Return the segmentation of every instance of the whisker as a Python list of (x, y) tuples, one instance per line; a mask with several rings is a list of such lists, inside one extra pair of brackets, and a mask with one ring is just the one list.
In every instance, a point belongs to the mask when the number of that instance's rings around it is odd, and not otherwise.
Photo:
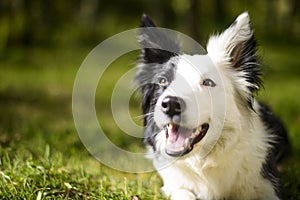
[(155, 112), (151, 112), (137, 116), (133, 117), (133, 119), (141, 119), (147, 116), (153, 115), (154, 113)]
[(154, 117), (152, 115), (151, 119), (150, 117), (145, 127), (145, 128), (149, 128), (148, 127), (153, 125), (154, 121)]

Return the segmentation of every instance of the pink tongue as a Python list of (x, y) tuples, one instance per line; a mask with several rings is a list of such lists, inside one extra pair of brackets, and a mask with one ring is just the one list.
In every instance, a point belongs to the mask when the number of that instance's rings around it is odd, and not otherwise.
[(166, 131), (167, 131), (168, 136), (167, 141), (167, 149), (171, 150), (172, 151), (181, 151), (185, 149), (186, 147), (185, 142), (187, 138), (191, 137), (192, 133), (192, 130), (186, 128), (180, 127), (177, 125), (173, 125), (173, 124), (168, 126)]

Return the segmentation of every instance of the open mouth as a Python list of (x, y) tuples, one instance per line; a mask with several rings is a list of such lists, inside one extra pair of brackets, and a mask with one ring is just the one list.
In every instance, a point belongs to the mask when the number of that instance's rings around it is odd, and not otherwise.
[(195, 144), (201, 141), (206, 134), (209, 128), (209, 124), (205, 123), (199, 127), (197, 128), (192, 129), (181, 126), (173, 123), (168, 123), (170, 124), (167, 124), (165, 129), (166, 137), (166, 147), (165, 152), (169, 155), (175, 157), (183, 156), (184, 155), (190, 152), (193, 148), (194, 144)]

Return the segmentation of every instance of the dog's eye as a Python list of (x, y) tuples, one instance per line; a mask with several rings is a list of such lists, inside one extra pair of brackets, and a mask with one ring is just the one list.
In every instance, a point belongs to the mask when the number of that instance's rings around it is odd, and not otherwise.
[(214, 83), (215, 82), (210, 79), (205, 79), (202, 84), (202, 85), (211, 87), (215, 87), (217, 85)]
[(164, 86), (168, 85), (168, 80), (164, 77), (160, 77), (158, 80), (159, 85)]

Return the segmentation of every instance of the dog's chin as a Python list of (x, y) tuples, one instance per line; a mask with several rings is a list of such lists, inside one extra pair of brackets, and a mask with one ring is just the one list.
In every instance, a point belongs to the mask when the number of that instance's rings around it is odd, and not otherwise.
[(194, 145), (202, 140), (206, 134), (209, 128), (209, 124), (205, 123), (200, 126), (196, 128), (188, 128), (174, 123), (170, 123), (165, 126), (166, 141), (165, 152), (170, 156), (175, 157), (179, 157), (184, 155), (187, 154), (193, 150)]

